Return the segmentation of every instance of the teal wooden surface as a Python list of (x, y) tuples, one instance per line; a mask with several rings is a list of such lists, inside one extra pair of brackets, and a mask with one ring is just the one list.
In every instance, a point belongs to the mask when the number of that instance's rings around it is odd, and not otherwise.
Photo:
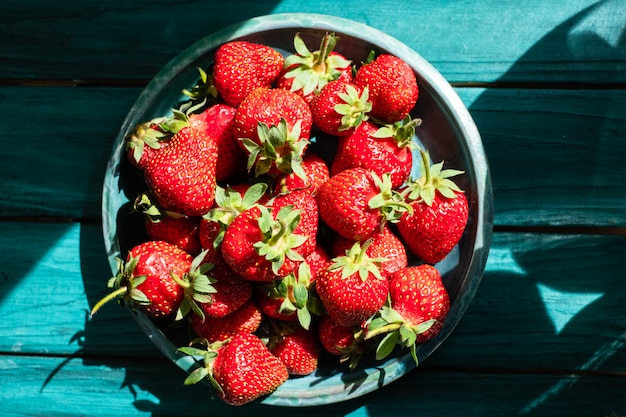
[[(626, 90), (582, 89), (573, 90), (457, 88), (458, 93), (471, 112), (481, 133), (492, 171), (495, 200), (495, 224), (500, 225), (584, 225), (617, 226), (626, 224), (626, 189), (615, 185), (626, 183), (626, 169), (620, 169), (626, 159), (626, 147), (622, 145), (626, 134), (626, 114), (622, 106), (626, 99)], [(19, 140), (6, 140), (0, 158), (0, 164), (8, 181), (3, 184), (4, 197), (0, 202), (0, 212), (5, 216), (51, 216), (94, 219), (100, 217), (101, 188), (107, 161), (118, 129), (140, 91), (136, 88), (80, 87), (0, 87), (0, 123), (24, 126), (19, 135)], [(41, 116), (35, 118), (24, 107)]]
[[(3, 129), (0, 152), (0, 320), (0, 415), (5, 416), (137, 415), (141, 416), (212, 415), (255, 416), (271, 412), (277, 415), (375, 417), (406, 415), (441, 416), (625, 416), (626, 412), (626, 310), (623, 300), (626, 264), (626, 178), (626, 138), (626, 2), (622, 0), (548, 0), (537, 2), (392, 0), (348, 8), (342, 1), (325, 0), (316, 3), (291, 0), (226, 2), (196, 1), (79, 2), (6, 0), (0, 18), (0, 124)], [(87, 321), (87, 310), (106, 292), (105, 283), (110, 275), (100, 225), (100, 198), (105, 166), (119, 127), (142, 88), (162, 66), (197, 39), (251, 16), (296, 11), (334, 14), (366, 23), (403, 41), (429, 60), (455, 87), (480, 129), (493, 176), (496, 228), (485, 274), (472, 305), (449, 339), (415, 371), (379, 391), (348, 402), (315, 408), (285, 409), (255, 404), (236, 409), (210, 399), (205, 386), (183, 387), (184, 373), (161, 355), (122, 307), (111, 305)], [(400, 18), (403, 9), (412, 18)]]
[(581, 82), (593, 84), (626, 82), (626, 62), (622, 34), (624, 0), (586, 0), (526, 2), (514, 4), (495, 0), (482, 1), (478, 4), (472, 1), (422, 1), (390, 0), (363, 7), (346, 7), (344, 2), (332, 0), (314, 2), (269, 0), (260, 2), (252, 0), (219, 3), (219, 11), (211, 1), (178, 2), (171, 0), (120, 2), (82, 2), (5, 0), (3, 4), (0, 59), (0, 79), (27, 81), (50, 79), (65, 81), (106, 80), (111, 83), (150, 79), (159, 69), (191, 43), (215, 31), (257, 15), (286, 12), (320, 12), (360, 21), (386, 32), (411, 46), (431, 62), (452, 82)]

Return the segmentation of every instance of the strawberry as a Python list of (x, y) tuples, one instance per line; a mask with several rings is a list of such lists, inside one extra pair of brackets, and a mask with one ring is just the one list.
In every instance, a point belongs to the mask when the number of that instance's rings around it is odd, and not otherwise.
[(401, 268), (390, 276), (390, 288), (389, 293), (390, 305), (382, 308), (379, 314), (368, 323), (367, 338), (371, 339), (377, 336), (386, 335), (379, 343), (377, 354), (377, 359), (383, 359), (392, 351), (396, 344), (409, 348), (416, 363), (418, 359), (416, 355), (416, 345), (430, 340), (439, 333), (450, 308), (450, 299), (439, 272), (434, 266), (426, 264)]
[(91, 315), (95, 314), (103, 304), (117, 297), (121, 303), (143, 310), (146, 315), (156, 318), (163, 318), (169, 316), (178, 309), (184, 297), (184, 290), (174, 277), (181, 277), (190, 270), (193, 257), (177, 247), (164, 241), (147, 241), (132, 248), (128, 253), (125, 262), (118, 258), (118, 274), (109, 280), (108, 286), (115, 290), (102, 299), (92, 308)]
[(287, 290), (287, 285), (282, 282), (293, 278), (291, 273), (285, 277), (279, 279), (272, 283), (255, 286), (256, 291), (255, 293), (257, 301), (264, 315), (270, 318), (286, 322), (293, 322), (298, 321), (298, 316), (296, 313), (296, 307), (286, 294), (279, 293), (279, 288), (284, 288)]
[(320, 317), (318, 329), (318, 337), (324, 349), (329, 353), (336, 356), (340, 356), (355, 343), (354, 330), (352, 326), (340, 326), (330, 315), (325, 315)]
[(270, 284), (257, 286), (257, 299), (262, 310), (269, 317), (283, 321), (298, 321), (301, 327), (308, 330), (311, 326), (312, 317), (310, 309), (315, 313), (320, 313), (319, 308), (317, 306), (317, 301), (311, 293), (314, 281), (311, 276), (311, 271), (309, 266), (305, 261), (299, 265), (297, 270), (282, 278), (276, 280)]
[(443, 169), (443, 162), (432, 165), (428, 152), (420, 150), (421, 170), (422, 174), (420, 178), (410, 181), (402, 192), (412, 209), (412, 213), (404, 213), (397, 225), (399, 233), (409, 250), (425, 262), (434, 264), (445, 258), (461, 239), (468, 220), (468, 203), (464, 193), (450, 178), (462, 174), (461, 170)]
[(319, 222), (317, 199), (306, 190), (295, 190), (284, 194), (279, 194), (270, 200), (265, 204), (275, 213), (279, 213), (284, 207), (290, 207), (300, 211), (299, 220), (293, 233), (307, 238), (302, 245), (298, 246), (296, 250), (303, 257), (305, 257), (315, 250), (317, 242), (318, 220)]
[(191, 346), (178, 349), (185, 354), (204, 357), (204, 365), (197, 368), (189, 374), (185, 381), (186, 385), (194, 384), (207, 377), (216, 389), (219, 397), (227, 404), (237, 406), (246, 404), (262, 396), (270, 394), (286, 381), (289, 376), (286, 366), (276, 357), (272, 354), (258, 336), (245, 332), (240, 332), (233, 335), (229, 340), (222, 343), (209, 344), (205, 350)]
[(235, 137), (234, 128), (234, 117), (236, 112), (236, 108), (220, 103), (211, 106), (198, 114), (193, 114), (189, 115), (189, 124), (196, 130), (203, 132), (217, 143), (218, 153), (216, 169), (216, 178), (217, 182), (221, 182), (241, 178), (244, 172), (240, 168), (245, 164), (246, 156), (239, 145)]
[(339, 363), (346, 364), (350, 369), (354, 369), (358, 364), (362, 356), (368, 349), (367, 344), (363, 342), (360, 336), (362, 333), (358, 326), (341, 326), (329, 315), (320, 316), (318, 327), (318, 337), (323, 349), (331, 355), (339, 357)]
[(199, 228), (199, 238), (202, 248), (208, 251), (206, 261), (216, 260), (219, 256), (219, 249), (226, 228), (238, 214), (257, 203), (262, 203), (267, 201), (268, 197), (265, 193), (267, 189), (266, 185), (262, 183), (250, 184), (242, 183), (224, 188), (218, 185), (216, 188), (214, 205), (209, 212), (202, 217)]
[(380, 176), (386, 173), (391, 174), (391, 184), (393, 189), (397, 189), (409, 178), (412, 168), (412, 151), (415, 147), (413, 140), (416, 125), (420, 123), (420, 119), (412, 119), (408, 115), (405, 120), (380, 127), (370, 121), (365, 121), (357, 128), (353, 134), (340, 138), (336, 154), (330, 168), (330, 174), (334, 175), (349, 168), (361, 167), (371, 170)]
[[(406, 250), (401, 240), (392, 232), (390, 228), (386, 225), (381, 231), (377, 232), (370, 237), (371, 241), (367, 248), (367, 255), (373, 258), (383, 258), (387, 260), (380, 265), (381, 274), (388, 275), (395, 271), (408, 265), (408, 260)], [(331, 256), (337, 257), (345, 254), (355, 242), (342, 236), (338, 236), (331, 241)]]
[(304, 244), (308, 237), (294, 233), (300, 221), (301, 210), (294, 209), (290, 206), (283, 207), (280, 211), (271, 212), (266, 206), (257, 204), (239, 214), (226, 229), (224, 235), (221, 246), (222, 256), (229, 266), (237, 273), (247, 280), (263, 282), (271, 282), (290, 273), (304, 258), (298, 251), (298, 247)]
[(289, 374), (298, 376), (311, 374), (318, 368), (318, 360), (321, 353), (321, 348), (319, 340), (315, 332), (298, 326), (282, 326), (279, 334), (272, 337), (268, 346), (271, 353), (284, 363)]
[(414, 107), (417, 100), (419, 91), (415, 74), (413, 70), (404, 60), (389, 54), (381, 54), (370, 62), (363, 64), (357, 71), (353, 83), (360, 88), (369, 88), (369, 98), (372, 104), (370, 115), (386, 123), (393, 123), (404, 119)]
[(189, 315), (192, 328), (196, 335), (209, 341), (209, 342), (224, 341), (239, 332), (253, 333), (258, 330), (262, 320), (262, 312), (254, 299), (251, 299), (237, 309), (226, 315), (221, 317), (213, 317), (206, 315), (203, 319), (200, 315), (194, 314)]
[(157, 118), (137, 125), (126, 139), (125, 144), (126, 156), (132, 165), (141, 170), (145, 169), (148, 162), (159, 149), (167, 146), (170, 136), (166, 135), (158, 126), (164, 121), (164, 118)]
[(268, 46), (244, 41), (233, 41), (221, 45), (214, 54), (213, 83), (223, 101), (230, 106), (237, 107), (252, 90), (259, 87), (270, 87), (282, 71), (284, 60), (283, 56), (276, 50)]
[(147, 185), (154, 194), (157, 201), (163, 209), (180, 213), (189, 216), (197, 216), (205, 214), (213, 205), (215, 194), (216, 180), (217, 146), (216, 142), (205, 135), (189, 126), (184, 126), (172, 136), (168, 146), (158, 152), (151, 158), (144, 171)]
[(331, 258), (328, 252), (324, 246), (318, 242), (318, 243), (314, 249), (310, 254), (305, 257), (306, 262), (309, 267), (311, 276), (310, 278), (311, 282), (314, 282), (318, 274), (322, 271), (328, 268), (331, 264)]
[(314, 125), (324, 133), (335, 136), (343, 136), (352, 134), (357, 127), (364, 121), (368, 119), (371, 108), (367, 88), (361, 88), (351, 82), (341, 79), (327, 83), (311, 101), (309, 104), (311, 111)]
[(214, 262), (204, 262), (200, 255), (194, 261), (198, 260), (198, 265), (192, 265), (191, 271), (186, 277), (185, 299), (181, 305), (180, 316), (184, 316), (191, 310), (201, 318), (210, 317), (221, 318), (237, 310), (252, 298), (253, 289), (251, 283), (245, 280), (231, 270), (219, 256)]
[(409, 209), (399, 193), (391, 189), (390, 175), (384, 175), (380, 178), (369, 170), (359, 167), (343, 171), (332, 177), (321, 187), (317, 196), (318, 201), (320, 218), (333, 230), (342, 236), (355, 241), (362, 241), (381, 229), (388, 221), (396, 222), (404, 211)]
[(277, 87), (287, 89), (300, 95), (309, 103), (312, 99), (328, 82), (339, 79), (352, 80), (352, 74), (351, 61), (333, 50), (339, 39), (334, 33), (327, 34), (322, 39), (318, 50), (313, 52), (309, 50), (299, 34), (294, 35), (294, 48), (296, 53), (287, 57), (284, 63), (284, 69), (276, 82)]
[(274, 189), (276, 194), (297, 190), (305, 189), (309, 191), (312, 195), (316, 195), (321, 187), (330, 177), (329, 169), (324, 159), (314, 152), (309, 150), (303, 157), (301, 164), (302, 169), (304, 172), (306, 179), (300, 177), (294, 173), (287, 174), (283, 174), (277, 177)]
[(381, 275), (378, 265), (384, 260), (371, 258), (367, 255), (367, 247), (370, 242), (365, 243), (362, 247), (357, 241), (345, 255), (333, 259), (333, 264), (326, 270), (319, 274), (316, 280), (316, 289), (322, 303), (332, 318), (341, 326), (355, 326), (366, 320), (380, 309), (386, 300), (388, 293), (388, 285), (386, 277)]
[(268, 88), (257, 88), (247, 95), (238, 108), (234, 119), (237, 139), (248, 156), (248, 171), (253, 172), (256, 177), (265, 174), (275, 175), (294, 172), (302, 178), (306, 178), (300, 165), (309, 140), (312, 124), (312, 116), (308, 105), (300, 95), (284, 89)]
[(191, 255), (194, 256), (200, 253), (201, 247), (199, 236), (200, 218), (184, 216), (177, 213), (164, 211), (158, 205), (151, 196), (149, 192), (141, 194), (134, 202), (134, 209), (144, 213), (146, 232), (150, 240), (161, 240), (175, 245)]

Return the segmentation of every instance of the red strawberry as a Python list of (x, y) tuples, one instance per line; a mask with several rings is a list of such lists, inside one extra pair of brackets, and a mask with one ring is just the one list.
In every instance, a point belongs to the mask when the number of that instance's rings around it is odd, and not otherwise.
[(326, 270), (319, 274), (316, 280), (316, 289), (322, 303), (332, 318), (341, 326), (353, 326), (358, 325), (376, 313), (386, 301), (388, 293), (388, 285), (386, 277), (381, 275), (378, 265), (382, 260), (369, 257), (366, 252), (369, 242), (361, 246), (357, 241), (347, 254), (333, 259), (333, 264)]
[(325, 35), (322, 39), (319, 50), (311, 52), (297, 33), (294, 38), (294, 48), (296, 53), (285, 58), (284, 69), (276, 83), (278, 88), (284, 88), (297, 93), (303, 97), (309, 103), (318, 91), (329, 82), (340, 78), (348, 81), (352, 81), (352, 74), (351, 61), (346, 59), (343, 55), (333, 51), (339, 38), (333, 33)]
[(201, 249), (199, 236), (200, 218), (194, 217), (183, 216), (176, 213), (170, 213), (163, 211), (148, 193), (142, 193), (136, 200), (134, 204), (135, 210), (143, 212), (145, 217), (145, 226), (146, 232), (150, 240), (161, 240), (175, 245), (191, 255), (195, 256), (200, 253)]
[(205, 316), (204, 319), (195, 313), (190, 315), (192, 327), (196, 335), (212, 343), (218, 341), (224, 341), (237, 333), (241, 332), (252, 333), (258, 330), (262, 319), (262, 312), (254, 299), (250, 300), (234, 311), (223, 317), (215, 317)]
[[(237, 310), (252, 298), (253, 289), (251, 283), (233, 272), (219, 256), (214, 262), (206, 263), (197, 266), (198, 272), (194, 273), (194, 265), (187, 277), (189, 287), (186, 291), (186, 297), (180, 309), (192, 310), (202, 318), (209, 317), (223, 317)], [(182, 311), (181, 316), (185, 315), (189, 311)]]
[(216, 181), (217, 144), (214, 140), (186, 125), (171, 138), (168, 146), (155, 154), (146, 167), (145, 172), (146, 183), (155, 196), (160, 206), (168, 210), (191, 216), (197, 216), (205, 214), (212, 206), (214, 201)]
[(390, 288), (389, 292), (390, 306), (383, 307), (379, 314), (368, 323), (367, 338), (372, 339), (378, 336), (385, 335), (380, 342), (377, 351), (377, 359), (383, 359), (392, 351), (396, 344), (409, 348), (417, 364), (418, 360), (416, 353), (416, 344), (424, 343), (437, 335), (440, 331), (450, 308), (450, 302), (449, 295), (443, 283), (439, 271), (431, 265), (422, 264), (404, 268), (397, 271), (390, 276)]
[(298, 251), (298, 247), (303, 245), (308, 237), (299, 235), (295, 231), (300, 220), (301, 210), (295, 210), (288, 206), (278, 211), (271, 212), (268, 208), (262, 205), (256, 205), (239, 214), (226, 229), (221, 246), (222, 257), (233, 270), (244, 278), (253, 281), (270, 282), (287, 275), (297, 267), (304, 259)]
[(407, 323), (414, 327), (433, 319), (437, 321), (425, 332), (417, 335), (417, 343), (422, 343), (434, 337), (440, 330), (450, 307), (450, 301), (448, 293), (443, 284), (441, 275), (435, 267), (425, 264), (417, 266), (404, 268), (394, 273), (390, 279), (390, 293), (391, 307), (402, 316)]
[(363, 341), (361, 337), (362, 333), (358, 327), (350, 326), (340, 326), (330, 315), (325, 315), (319, 318), (318, 335), (321, 344), (324, 350), (334, 356), (339, 357), (339, 362), (343, 364), (347, 364), (350, 369), (354, 369), (367, 349), (367, 345)]
[(125, 262), (118, 260), (119, 268), (117, 275), (109, 280), (108, 286), (115, 290), (102, 299), (92, 308), (91, 315), (95, 314), (103, 304), (118, 297), (122, 303), (141, 309), (150, 317), (161, 318), (169, 316), (178, 309), (184, 297), (184, 290), (181, 286), (172, 276), (181, 277), (189, 271), (192, 261), (192, 257), (178, 247), (163, 241), (148, 241), (134, 247), (129, 251)]
[[(272, 283), (267, 284), (256, 286), (256, 298), (261, 309), (264, 315), (270, 318), (286, 322), (294, 322), (298, 320), (298, 317), (296, 313), (296, 308), (291, 301), (284, 295), (278, 292), (278, 288)], [(291, 277), (291, 274), (286, 277), (282, 278), (276, 281), (281, 282)]]
[(301, 165), (307, 179), (303, 179), (294, 173), (288, 174), (284, 174), (278, 177), (274, 189), (275, 193), (285, 193), (296, 190), (305, 189), (309, 191), (312, 195), (316, 195), (323, 184), (330, 178), (329, 169), (324, 159), (317, 154), (309, 150), (303, 157)]
[(273, 48), (264, 45), (243, 41), (233, 41), (221, 45), (217, 50), (214, 56), (213, 79), (214, 86), (225, 103), (234, 107), (238, 106), (251, 91), (259, 87), (270, 87), (282, 71), (284, 60), (283, 56)]
[(362, 123), (353, 134), (340, 138), (338, 148), (330, 169), (331, 176), (350, 168), (361, 167), (371, 170), (381, 177), (385, 172), (391, 175), (392, 188), (397, 189), (409, 178), (412, 168), (412, 151), (415, 146), (413, 140), (416, 125), (420, 123), (419, 119), (411, 120), (409, 115), (405, 120), (381, 127), (369, 121)]
[(135, 128), (127, 138), (125, 144), (126, 154), (128, 159), (132, 165), (141, 170), (145, 169), (148, 162), (159, 149), (167, 146), (170, 136), (165, 133), (158, 127), (166, 118), (157, 118), (148, 122), (139, 124)]
[(360, 87), (369, 89), (369, 97), (372, 104), (370, 115), (375, 118), (387, 123), (393, 123), (404, 119), (414, 107), (417, 100), (419, 91), (415, 74), (410, 66), (400, 58), (389, 54), (381, 54), (372, 61), (361, 66), (355, 75), (354, 84)]
[(317, 305), (317, 301), (311, 293), (314, 286), (309, 265), (305, 261), (299, 265), (298, 269), (285, 277), (276, 280), (270, 284), (257, 286), (257, 299), (262, 310), (269, 317), (283, 321), (298, 321), (301, 327), (305, 329), (310, 329), (312, 318), (310, 309), (315, 313), (321, 312)]
[(318, 361), (321, 351), (320, 343), (316, 333), (298, 326), (284, 326), (279, 334), (273, 337), (268, 347), (271, 353), (284, 363), (290, 375), (308, 375), (312, 373), (317, 369)]
[(196, 383), (207, 377), (216, 389), (219, 397), (227, 404), (237, 406), (246, 404), (262, 396), (270, 394), (286, 381), (289, 376), (286, 366), (276, 357), (272, 354), (258, 336), (245, 332), (234, 334), (231, 339), (223, 343), (217, 343), (208, 346), (206, 350), (192, 347), (180, 348), (183, 353), (195, 356), (204, 356), (204, 366), (199, 367), (190, 374), (185, 381), (187, 385)]
[(234, 128), (234, 117), (236, 112), (236, 108), (224, 104), (218, 103), (210, 107), (198, 114), (191, 114), (189, 117), (189, 123), (192, 128), (203, 132), (217, 143), (218, 155), (216, 169), (216, 180), (219, 182), (241, 178), (245, 172), (240, 168), (245, 165), (246, 156), (235, 137)]
[(306, 178), (300, 166), (304, 153), (309, 142), (312, 120), (311, 112), (307, 103), (297, 94), (284, 89), (266, 88), (256, 88), (240, 103), (235, 116), (235, 123), (236, 135), (248, 156), (248, 171), (253, 172), (255, 176), (266, 174), (274, 175), (295, 172), (299, 177)]
[(318, 243), (313, 251), (308, 255), (305, 258), (306, 263), (309, 265), (311, 278), (312, 283), (316, 279), (317, 275), (322, 271), (328, 268), (331, 264), (331, 258), (328, 252), (325, 247)]
[(291, 206), (292, 208), (300, 211), (299, 220), (297, 226), (293, 232), (300, 236), (306, 237), (304, 243), (297, 248), (298, 253), (305, 257), (315, 250), (317, 242), (318, 222), (319, 218), (318, 213), (318, 206), (316, 198), (306, 190), (295, 190), (284, 194), (279, 194), (267, 202), (266, 206), (271, 208), (273, 213), (277, 213), (284, 208)]
[[(370, 237), (372, 241), (367, 248), (367, 255), (373, 258), (383, 258), (387, 260), (380, 265), (381, 273), (386, 276), (399, 269), (408, 266), (407, 254), (403, 243), (391, 230), (387, 225), (379, 232), (377, 232)], [(339, 236), (332, 240), (331, 245), (332, 249), (331, 254), (334, 257), (344, 255), (352, 246), (355, 241)]]
[(199, 238), (201, 245), (207, 252), (206, 261), (214, 261), (220, 257), (219, 250), (225, 229), (233, 220), (238, 214), (258, 203), (263, 203), (267, 201), (268, 197), (265, 193), (267, 189), (266, 185), (262, 183), (250, 184), (242, 183), (224, 188), (218, 185), (216, 188), (215, 199), (215, 204), (207, 214), (202, 217), (199, 229)]
[(381, 179), (370, 171), (363, 168), (354, 168), (342, 172), (332, 177), (321, 187), (317, 197), (320, 217), (329, 227), (344, 237), (356, 241), (363, 241), (381, 229), (388, 221), (395, 222), (408, 207), (399, 194), (391, 189), (390, 175), (384, 175)]
[(421, 169), (422, 175), (419, 179), (409, 182), (403, 192), (412, 209), (412, 213), (404, 213), (397, 225), (399, 233), (409, 250), (424, 261), (428, 263), (434, 264), (445, 258), (461, 239), (468, 220), (468, 202), (463, 192), (450, 178), (463, 172), (451, 169), (443, 170), (443, 162), (431, 166), (430, 157), (426, 151), (421, 150)]
[(320, 341), (324, 349), (331, 354), (337, 356), (341, 356), (355, 343), (354, 330), (352, 326), (340, 326), (330, 315), (325, 315), (320, 317), (318, 331)]
[(352, 134), (357, 127), (364, 121), (368, 119), (371, 108), (371, 104), (369, 101), (367, 88), (363, 89), (353, 84), (342, 79), (339, 79), (326, 84), (314, 98), (309, 103), (311, 110), (314, 125), (326, 134), (337, 136), (343, 136)]

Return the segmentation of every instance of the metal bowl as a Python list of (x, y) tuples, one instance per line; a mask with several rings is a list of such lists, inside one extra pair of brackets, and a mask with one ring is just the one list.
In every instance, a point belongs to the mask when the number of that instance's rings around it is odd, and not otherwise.
[[(469, 220), (463, 237), (451, 254), (437, 265), (451, 298), (451, 310), (438, 337), (418, 346), (417, 354), (420, 364), (450, 335), (472, 301), (483, 274), (491, 239), (493, 216), (491, 180), (481, 138), (470, 114), (454, 90), (441, 74), (416, 52), (387, 34), (357, 22), (327, 15), (294, 13), (263, 16), (248, 20), (207, 36), (189, 47), (164, 67), (145, 88), (127, 116), (115, 141), (106, 172), (103, 190), (103, 229), (107, 253), (112, 272), (116, 271), (116, 257), (123, 257), (131, 247), (146, 239), (142, 217), (130, 210), (131, 203), (145, 188), (142, 178), (127, 162), (124, 152), (124, 138), (137, 124), (168, 113), (181, 97), (182, 90), (196, 84), (198, 76), (197, 67), (208, 68), (219, 45), (232, 40), (244, 40), (268, 45), (288, 54), (293, 52), (293, 37), (297, 31), (311, 48), (319, 44), (321, 37), (327, 32), (333, 32), (340, 37), (336, 50), (356, 62), (365, 60), (370, 51), (393, 54), (407, 61), (416, 73), (421, 94), (412, 115), (424, 121), (416, 130), (416, 140), (430, 152), (433, 161), (445, 160), (448, 167), (466, 171), (458, 180), (469, 201)], [(270, 395), (259, 400), (265, 404), (285, 406), (307, 406), (334, 403), (362, 396), (394, 381), (411, 371), (416, 365), (408, 350), (399, 350), (382, 362), (364, 361), (354, 372), (341, 368), (336, 361), (321, 359), (318, 371), (308, 376), (290, 379)], [(180, 335), (137, 311), (131, 310), (138, 324), (161, 351), (178, 366), (188, 373), (198, 365), (193, 358), (176, 352), (181, 345), (177, 339)]]

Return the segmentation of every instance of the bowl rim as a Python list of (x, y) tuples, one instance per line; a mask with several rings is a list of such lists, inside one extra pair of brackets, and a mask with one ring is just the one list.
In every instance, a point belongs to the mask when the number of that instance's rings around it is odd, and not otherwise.
[[(145, 87), (131, 108), (118, 132), (108, 163), (102, 193), (102, 216), (105, 247), (112, 272), (118, 268), (115, 259), (120, 253), (119, 242), (116, 237), (117, 227), (107, 213), (113, 193), (120, 193), (116, 175), (110, 173), (119, 172), (119, 156), (123, 153), (124, 140), (129, 130), (133, 128), (146, 103), (152, 103), (158, 96), (160, 90), (180, 71), (219, 45), (231, 40), (248, 36), (260, 32), (282, 29), (310, 29), (335, 32), (346, 35), (374, 44), (382, 43), (392, 48), (395, 55), (410, 62), (412, 67), (418, 66), (420, 75), (426, 82), (431, 93), (448, 104), (452, 122), (455, 128), (465, 140), (463, 147), (474, 167), (477, 200), (476, 241), (463, 281), (464, 287), (459, 297), (452, 306), (446, 324), (438, 336), (429, 342), (428, 350), (419, 354), (421, 360), (429, 355), (448, 337), (473, 299), (483, 274), (491, 241), (493, 222), (493, 200), (491, 180), (488, 163), (480, 134), (469, 112), (452, 86), (435, 68), (418, 53), (397, 39), (375, 28), (360, 22), (331, 15), (315, 13), (279, 13), (255, 17), (233, 24), (204, 37), (193, 43), (166, 64)], [(256, 401), (264, 404), (286, 406), (304, 406), (328, 404), (356, 398), (385, 386), (401, 377), (416, 366), (409, 352), (378, 364), (377, 366), (341, 379), (337, 374), (329, 376), (343, 382), (341, 391), (334, 386), (290, 392), (288, 382), (280, 387), (272, 394)], [(139, 326), (166, 357), (187, 373), (199, 365), (193, 358), (177, 352), (177, 348), (145, 314), (129, 309)]]

